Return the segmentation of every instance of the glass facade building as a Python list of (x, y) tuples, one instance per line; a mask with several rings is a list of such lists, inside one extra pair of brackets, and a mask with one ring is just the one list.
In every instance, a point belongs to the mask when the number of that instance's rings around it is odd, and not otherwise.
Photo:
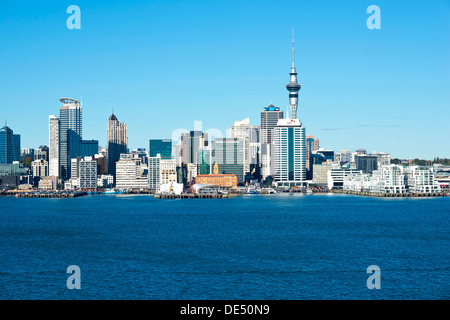
[(152, 157), (156, 157), (159, 153), (161, 158), (162, 159), (171, 159), (172, 157), (172, 140), (170, 139), (150, 139), (149, 142), (149, 156)]
[(4, 126), (4, 127), (0, 129), (0, 163), (5, 164), (10, 164), (14, 161), (20, 161), (20, 134), (14, 134), (12, 128), (11, 130), (8, 126)]
[(60, 175), (63, 180), (66, 180), (70, 178), (70, 171), (71, 159), (81, 156), (82, 128), (82, 107), (80, 102), (76, 100), (68, 98), (63, 98), (59, 100), (64, 104), (60, 109), (59, 126)]

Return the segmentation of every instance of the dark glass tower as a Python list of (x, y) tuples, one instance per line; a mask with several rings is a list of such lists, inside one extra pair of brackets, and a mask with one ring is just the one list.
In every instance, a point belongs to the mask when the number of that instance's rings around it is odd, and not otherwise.
[(9, 164), (15, 161), (20, 161), (20, 134), (14, 134), (12, 129), (5, 125), (4, 127), (0, 129), (0, 163), (5, 164)]
[(82, 106), (80, 102), (74, 99), (68, 98), (61, 98), (60, 101), (64, 104), (60, 109), (59, 126), (60, 124), (60, 135), (59, 139), (60, 149), (60, 176), (63, 181), (70, 178), (71, 167), (71, 159), (81, 156), (82, 126)]

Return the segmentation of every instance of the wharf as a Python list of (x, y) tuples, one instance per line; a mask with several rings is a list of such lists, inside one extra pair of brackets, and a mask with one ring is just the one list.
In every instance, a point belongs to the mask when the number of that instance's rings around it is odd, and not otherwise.
[(408, 197), (443, 197), (450, 196), (448, 192), (423, 193), (408, 193), (410, 192), (404, 193), (379, 193), (364, 191), (355, 191), (336, 189), (338, 190), (331, 190), (332, 193), (346, 194), (355, 195), (365, 196), (378, 197), (401, 198)]
[(19, 192), (14, 195), (18, 198), (73, 198), (87, 195), (87, 192), (83, 191), (78, 191), (80, 192), (62, 193), (55, 193), (35, 192), (31, 193), (27, 192)]
[(216, 194), (155, 194), (155, 199), (223, 199), (228, 198), (228, 195)]

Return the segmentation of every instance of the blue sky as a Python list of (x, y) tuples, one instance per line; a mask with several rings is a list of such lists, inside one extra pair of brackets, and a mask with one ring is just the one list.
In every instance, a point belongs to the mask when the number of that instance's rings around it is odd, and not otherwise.
[[(106, 144), (108, 118), (113, 107), (119, 120), (128, 124), (129, 148), (148, 147), (148, 138), (169, 138), (174, 130), (180, 128), (193, 129), (194, 121), (202, 120), (204, 130), (215, 128), (224, 131), (237, 120), (249, 117), (252, 124), (260, 124), (260, 110), (271, 103), (286, 111), (289, 97), (284, 85), (288, 84), (291, 59), (291, 29), (295, 26), (296, 64), (300, 84), (298, 114), (308, 133), (319, 138), (322, 147), (338, 150), (364, 148), (370, 151), (385, 151), (402, 158), (417, 157), (421, 158), (450, 157), (450, 63), (450, 2), (445, 0), (427, 1), (272, 1), (78, 1), (18, 1), (0, 0), (0, 121), (6, 120), (14, 132), (22, 135), (22, 147), (37, 147), (48, 142), (48, 114), (58, 115), (61, 96), (83, 100), (83, 139), (98, 139), (102, 146)], [(370, 30), (366, 27), (367, 7), (374, 4), (381, 8), (381, 30)], [(78, 5), (81, 10), (81, 30), (69, 30), (66, 25), (68, 5)]]

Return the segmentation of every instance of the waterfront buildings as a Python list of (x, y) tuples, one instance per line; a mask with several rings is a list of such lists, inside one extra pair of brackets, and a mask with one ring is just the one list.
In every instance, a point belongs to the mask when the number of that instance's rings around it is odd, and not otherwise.
[(64, 105), (60, 107), (59, 124), (59, 161), (60, 167), (59, 174), (63, 181), (70, 178), (70, 171), (71, 159), (81, 156), (82, 126), (82, 106), (81, 102), (70, 98), (61, 98), (60, 100)]
[(44, 177), (43, 177), (39, 180), (38, 187), (41, 190), (56, 190), (58, 186), (58, 177), (56, 176), (46, 176)]
[(108, 157), (107, 155), (108, 163), (108, 173), (116, 177), (116, 162), (120, 160), (120, 155), (128, 152), (127, 147), (127, 127), (125, 123), (120, 122), (113, 113), (108, 120), (108, 128), (107, 143)]
[(405, 168), (405, 172), (407, 177), (407, 182), (409, 191), (415, 193), (425, 193), (440, 192), (440, 186), (438, 182), (434, 178), (435, 173), (434, 173), (432, 168), (427, 167), (423, 166), (412, 166)]
[(20, 145), (20, 134), (14, 134), (13, 130), (6, 125), (0, 129), (0, 164), (10, 164), (16, 161), (20, 161), (21, 148)]
[(365, 173), (352, 173), (345, 177), (343, 185), (344, 190), (357, 191), (367, 191), (377, 193), (404, 193), (408, 192), (413, 193), (429, 193), (440, 192), (440, 186), (434, 179), (434, 174), (432, 168), (420, 166), (405, 167), (403, 166), (391, 164), (382, 166), (371, 174)]
[(338, 167), (340, 168), (332, 168), (328, 170), (327, 171), (327, 185), (328, 189), (339, 188), (343, 188), (345, 177), (346, 177), (353, 174), (362, 174), (362, 172), (363, 171), (349, 168)]
[(201, 174), (195, 177), (195, 184), (202, 185), (207, 185), (211, 184), (219, 187), (227, 189), (232, 188), (237, 188), (238, 181), (238, 177), (233, 174), (219, 174), (219, 168), (218, 163), (214, 164), (214, 169), (213, 174), (209, 174), (205, 175)]
[(97, 176), (97, 187), (100, 188), (112, 188), (114, 184), (114, 177), (111, 175), (103, 174), (101, 174)]
[(134, 157), (130, 154), (121, 154), (119, 160), (116, 164), (116, 188), (121, 189), (149, 189), (149, 179), (148, 168), (146, 164), (142, 163), (140, 157)]

